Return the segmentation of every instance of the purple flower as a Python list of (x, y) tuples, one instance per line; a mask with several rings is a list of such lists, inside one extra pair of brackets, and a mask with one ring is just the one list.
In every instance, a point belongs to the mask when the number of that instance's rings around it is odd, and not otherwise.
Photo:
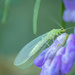
[(62, 0), (64, 4), (65, 8), (65, 10), (63, 14), (63, 20), (67, 22), (71, 22), (69, 21), (75, 22), (75, 0)]
[(75, 34), (70, 34), (67, 40), (66, 47), (63, 47), (63, 46), (65, 43), (66, 37), (67, 39), (67, 35), (68, 34), (64, 33), (62, 34), (56, 38), (56, 39), (51, 46), (43, 51), (42, 52), (34, 61), (34, 64), (39, 67), (41, 67), (42, 70), (41, 71), (40, 75), (64, 75), (70, 72), (74, 64), (75, 60)]
[(42, 67), (48, 58), (49, 59), (53, 59), (53, 58), (56, 53), (65, 43), (68, 36), (66, 33), (64, 33), (62, 34), (56, 38), (56, 39), (51, 46), (43, 51), (42, 52), (34, 61), (34, 64), (39, 67)]
[(60, 48), (53, 60), (52, 63), (50, 59), (47, 59), (45, 63), (42, 67), (42, 70), (40, 75), (63, 75), (65, 74), (61, 73), (60, 69), (61, 65), (61, 58), (62, 56), (65, 52), (65, 47), (61, 47), (63, 48)]
[[(40, 75), (65, 75), (60, 71), (60, 66), (61, 66), (61, 58), (65, 51), (65, 48), (64, 47), (62, 47), (65, 43), (68, 36), (66, 33), (63, 33), (63, 34), (59, 35), (53, 43), (51, 46), (43, 51), (42, 52), (34, 61), (34, 64), (39, 67), (43, 70), (41, 71)], [(61, 47), (62, 47), (62, 48)], [(55, 55), (56, 55), (56, 56)], [(54, 56), (55, 56), (55, 57)], [(53, 58), (54, 57), (54, 58)], [(53, 60), (53, 61), (52, 61)]]
[(34, 60), (34, 64), (39, 67), (41, 67), (44, 63), (46, 61), (43, 61), (46, 53), (47, 52), (49, 48), (47, 48), (43, 51), (42, 51), (40, 55)]
[(47, 59), (42, 67), (42, 71), (41, 71), (40, 75), (48, 75), (48, 70), (51, 63), (51, 60), (49, 59)]
[(62, 57), (62, 61), (61, 72), (64, 73), (69, 73), (71, 70), (74, 64), (75, 60), (75, 35), (74, 34), (70, 34), (67, 41), (66, 49), (65, 53)]
[(49, 49), (45, 55), (44, 61), (46, 61), (48, 59), (53, 59), (53, 58), (58, 50), (64, 45), (68, 36), (66, 33), (64, 33), (62, 34), (56, 38), (52, 45), (51, 45)]

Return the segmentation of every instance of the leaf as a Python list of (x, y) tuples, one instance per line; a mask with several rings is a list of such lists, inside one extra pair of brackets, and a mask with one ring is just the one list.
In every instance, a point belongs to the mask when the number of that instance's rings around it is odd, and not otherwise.
[(33, 21), (33, 31), (35, 35), (37, 32), (37, 21), (39, 8), (41, 0), (36, 0), (35, 7), (34, 8)]
[(3, 16), (2, 20), (2, 24), (5, 24), (7, 18), (8, 10), (10, 2), (10, 0), (5, 0), (5, 3)]
[(75, 75), (75, 72), (74, 72), (72, 73), (71, 74), (71, 75)]

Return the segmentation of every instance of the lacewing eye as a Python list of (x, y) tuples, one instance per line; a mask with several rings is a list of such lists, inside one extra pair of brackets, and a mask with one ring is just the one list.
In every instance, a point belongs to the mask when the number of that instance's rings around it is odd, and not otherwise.
[(63, 28), (60, 29), (63, 30)]

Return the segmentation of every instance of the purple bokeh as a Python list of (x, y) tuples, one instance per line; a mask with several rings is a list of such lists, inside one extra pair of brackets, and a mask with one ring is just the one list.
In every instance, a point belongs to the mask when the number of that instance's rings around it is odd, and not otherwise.
[(70, 21), (75, 22), (75, 0), (62, 0), (64, 4), (65, 8), (65, 10), (63, 14), (63, 20), (66, 22), (72, 22)]

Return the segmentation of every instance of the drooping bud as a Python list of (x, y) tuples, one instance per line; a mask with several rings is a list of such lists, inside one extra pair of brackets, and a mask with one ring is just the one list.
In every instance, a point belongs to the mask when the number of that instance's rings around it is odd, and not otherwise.
[(48, 57), (50, 59), (54, 59), (53, 58), (58, 50), (64, 45), (67, 39), (68, 35), (69, 34), (64, 33), (58, 36), (50, 47), (48, 51), (45, 56), (45, 61)]
[(65, 54), (63, 55), (62, 59), (62, 63), (61, 72), (64, 73), (69, 73), (71, 70), (74, 64), (75, 58), (75, 35), (74, 34), (70, 34), (67, 41)]
[(34, 61), (34, 64), (39, 67), (42, 67), (46, 60), (48, 59), (52, 59), (55, 55), (58, 50), (64, 45), (68, 36), (68, 34), (64, 33), (60, 35), (56, 38), (56, 39), (51, 46), (43, 51), (42, 52)]

